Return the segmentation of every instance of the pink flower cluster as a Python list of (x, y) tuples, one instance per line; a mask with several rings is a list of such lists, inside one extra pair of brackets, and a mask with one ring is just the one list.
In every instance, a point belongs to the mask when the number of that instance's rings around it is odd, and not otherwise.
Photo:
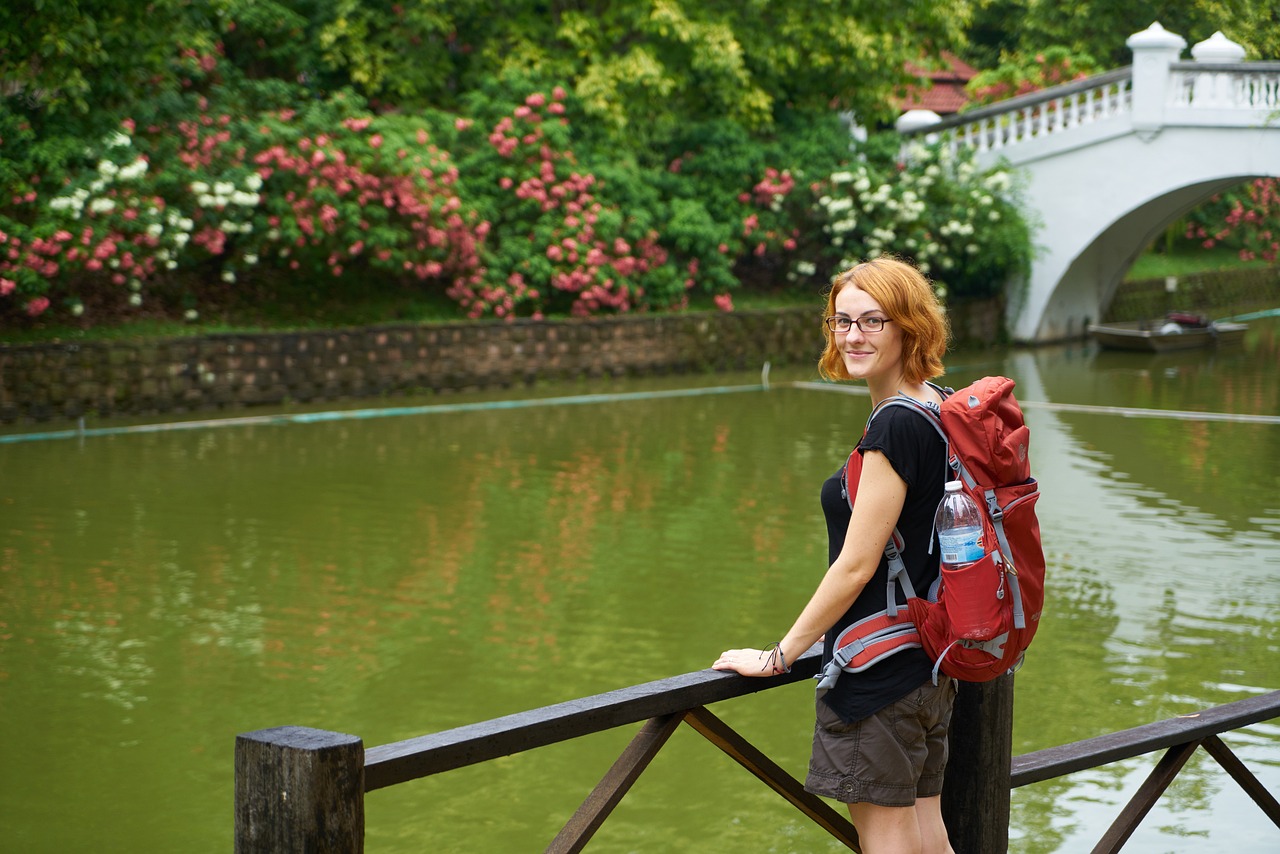
[(1238, 247), (1238, 255), (1242, 261), (1252, 261), (1260, 258), (1273, 263), (1280, 257), (1280, 179), (1262, 178), (1249, 183), (1247, 191), (1248, 205), (1242, 197), (1234, 199), (1218, 227), (1211, 229), (1193, 221), (1188, 223), (1184, 236), (1188, 239), (1200, 241), (1202, 247), (1210, 249), (1222, 242), (1233, 240)]
[(772, 167), (767, 167), (764, 178), (754, 186), (752, 193), (756, 204), (766, 208), (776, 201), (782, 201), (795, 187), (795, 182), (789, 171), (780, 171)]
[[(101, 197), (113, 203), (110, 210), (85, 209), (80, 219), (57, 229), (47, 237), (30, 236), (25, 240), (18, 235), (0, 231), (0, 296), (11, 296), (21, 282), (28, 282), (27, 292), (46, 289), (54, 283), (83, 273), (106, 274), (112, 285), (123, 286), (130, 280), (145, 281), (155, 274), (157, 266), (154, 249), (159, 243), (157, 236), (146, 229), (139, 210), (164, 211), (164, 201), (160, 198), (140, 195), (127, 185), (118, 185), (106, 190)], [(42, 314), (50, 305), (49, 299), (41, 295), (27, 299), (23, 309), (31, 318)]]
[(798, 229), (793, 228), (789, 233), (783, 233), (777, 228), (768, 228), (762, 223), (761, 216), (767, 216), (771, 219), (786, 221), (784, 217), (770, 215), (795, 188), (796, 184), (789, 171), (780, 171), (772, 167), (768, 167), (762, 180), (755, 185), (750, 193), (742, 192), (737, 199), (744, 204), (753, 204), (762, 209), (760, 213), (752, 212), (743, 218), (742, 238), (754, 238), (748, 242), (754, 255), (764, 257), (771, 248), (779, 248), (785, 251), (793, 251), (797, 246)]
[[(458, 178), (457, 169), (438, 151), (428, 163), (410, 171), (372, 171), (365, 162), (355, 162), (337, 142), (324, 135), (300, 138), (294, 145), (274, 144), (251, 158), (264, 181), (271, 181), (269, 228), (290, 238), (280, 254), (292, 258), (288, 266), (297, 269), (299, 252), (320, 250), (328, 271), (341, 277), (349, 260), (365, 255), (370, 264), (407, 273), (420, 280), (472, 278), (478, 266), (477, 246), (487, 229), (469, 228), (459, 212), (463, 204), (453, 188)], [(399, 239), (387, 243), (387, 233), (375, 230), (371, 211), (398, 224)], [(358, 134), (370, 126), (367, 119), (347, 119), (343, 125)], [(373, 134), (364, 141), (377, 150), (385, 140), (382, 134)], [(423, 144), (430, 137), (420, 130), (417, 139)]]
[(577, 170), (572, 152), (558, 149), (548, 139), (542, 124), (551, 116), (563, 117), (565, 92), (559, 86), (549, 96), (536, 92), (494, 126), (487, 139), (497, 156), (512, 163), (497, 185), (515, 199), (511, 212), (524, 227), (511, 229), (527, 238), (531, 249), (545, 258), (546, 265), (525, 260), (513, 271), (486, 270), (481, 284), (458, 283), (447, 292), (474, 318), (489, 314), (509, 320), (522, 313), (537, 318), (552, 304), (563, 303), (555, 295), (569, 298), (568, 311), (582, 317), (602, 310), (631, 311), (645, 294), (644, 277), (668, 262), (667, 252), (658, 244), (656, 232), (629, 239), (616, 232), (601, 233), (600, 223), (606, 207), (594, 196), (598, 181), (595, 175)]

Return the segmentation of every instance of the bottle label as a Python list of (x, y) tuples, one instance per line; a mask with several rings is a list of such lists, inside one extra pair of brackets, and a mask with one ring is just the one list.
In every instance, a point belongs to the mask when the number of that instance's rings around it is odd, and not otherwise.
[(951, 565), (962, 565), (974, 562), (982, 558), (985, 553), (982, 541), (982, 527), (974, 526), (939, 532), (942, 562)]

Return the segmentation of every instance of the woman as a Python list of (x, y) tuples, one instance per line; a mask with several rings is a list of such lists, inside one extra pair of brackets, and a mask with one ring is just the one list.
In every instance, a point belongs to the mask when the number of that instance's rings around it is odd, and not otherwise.
[[(941, 815), (940, 799), (955, 682), (944, 677), (934, 686), (931, 661), (920, 649), (906, 649), (858, 673), (842, 672), (831, 689), (820, 693), (806, 790), (847, 803), (865, 853), (952, 851)], [(842, 491), (842, 468), (825, 481), (820, 495), (829, 537), (829, 569), (790, 631), (770, 650), (738, 649), (725, 651), (712, 666), (751, 677), (778, 674), (825, 634), (823, 665), (832, 659), (835, 637), (852, 622), (884, 609), (888, 570), (883, 548), (896, 526), (906, 547), (901, 552), (915, 591), (927, 591), (938, 575), (938, 550), (933, 547), (933, 515), (943, 493), (946, 465), (944, 444), (925, 418), (906, 407), (893, 406), (877, 415), (856, 447), (862, 459), (852, 511)], [(940, 403), (943, 397), (927, 380), (942, 373), (947, 333), (946, 320), (930, 284), (912, 265), (882, 257), (837, 274), (827, 299), (826, 344), (819, 370), (826, 378), (865, 380), (874, 405), (898, 393), (929, 403)]]

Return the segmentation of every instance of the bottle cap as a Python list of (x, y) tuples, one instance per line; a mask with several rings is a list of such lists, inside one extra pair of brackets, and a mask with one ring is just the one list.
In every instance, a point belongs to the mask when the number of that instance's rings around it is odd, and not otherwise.
[(946, 482), (945, 488), (946, 492), (959, 492), (963, 487), (963, 483), (959, 480), (951, 480)]

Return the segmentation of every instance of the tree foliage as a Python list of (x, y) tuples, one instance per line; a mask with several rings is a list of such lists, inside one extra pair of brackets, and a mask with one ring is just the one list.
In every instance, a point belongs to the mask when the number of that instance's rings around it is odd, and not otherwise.
[(207, 65), (213, 53), (227, 60), (226, 76), (300, 82), (319, 94), (349, 87), (380, 108), (456, 108), (466, 94), (511, 71), (540, 82), (567, 81), (591, 121), (600, 123), (614, 143), (640, 152), (661, 144), (689, 122), (726, 118), (756, 132), (769, 132), (780, 109), (851, 109), (868, 122), (892, 117), (893, 94), (910, 81), (903, 64), (961, 40), (971, 0), (903, 5), (882, 0), (832, 0), (820, 3), (771, 3), (766, 0), (576, 0), (479, 2), (472, 0), (199, 0), (17, 0), (0, 9), (0, 52), (9, 93), (22, 92), (42, 111), (109, 114), (153, 91), (180, 87), (185, 77), (170, 61), (175, 49)]
[(1184, 37), (1189, 47), (1219, 32), (1246, 48), (1246, 59), (1280, 59), (1280, 4), (1273, 0), (1189, 0), (1176, 4), (1147, 0), (1118, 3), (1107, 0), (1084, 0), (1074, 3), (1062, 3), (1055, 0), (978, 0), (968, 33), (971, 43), (969, 54), (980, 67), (992, 68), (1013, 56), (1029, 56), (1053, 45), (1095, 58), (1103, 69), (1130, 65), (1133, 56), (1125, 44), (1128, 37), (1158, 22), (1167, 30)]

